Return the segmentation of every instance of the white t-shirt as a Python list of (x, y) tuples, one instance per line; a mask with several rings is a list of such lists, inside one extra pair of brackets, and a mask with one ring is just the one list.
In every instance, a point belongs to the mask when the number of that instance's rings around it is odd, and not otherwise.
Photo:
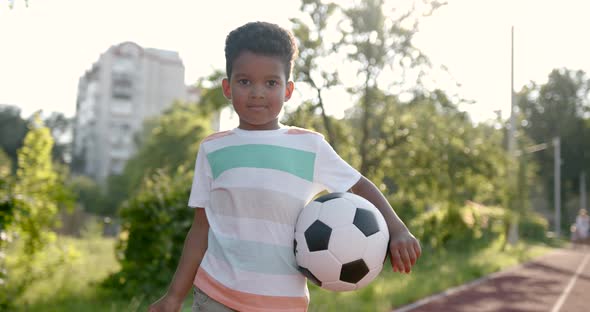
[(309, 301), (309, 294), (304, 276), (298, 272), (293, 248), (295, 223), (302, 208), (321, 191), (340, 192), (348, 191), (361, 177), (360, 173), (344, 161), (318, 133), (296, 127), (283, 127), (277, 130), (249, 131), (238, 128), (209, 136), (201, 144), (197, 158), (193, 183), (188, 206), (205, 208), (210, 227), (207, 250), (194, 281), (195, 285), (209, 296), (231, 308), (243, 311), (306, 311)]
[(587, 238), (589, 234), (590, 222), (590, 218), (586, 215), (582, 216), (578, 215), (576, 219), (576, 228), (577, 232), (581, 239), (582, 238)]

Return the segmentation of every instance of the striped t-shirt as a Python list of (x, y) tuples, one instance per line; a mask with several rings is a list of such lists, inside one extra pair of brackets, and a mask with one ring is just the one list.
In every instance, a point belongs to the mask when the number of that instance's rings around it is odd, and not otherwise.
[(360, 173), (345, 162), (318, 133), (294, 127), (282, 127), (277, 130), (249, 131), (238, 128), (209, 136), (201, 143), (196, 162), (194, 178), (188, 206), (205, 208), (210, 227), (208, 238), (208, 247), (193, 283), (209, 296), (229, 307), (241, 311), (307, 311), (309, 296), (305, 277), (298, 272), (293, 248), (295, 223), (302, 208), (320, 191), (341, 192), (349, 190), (360, 178)]

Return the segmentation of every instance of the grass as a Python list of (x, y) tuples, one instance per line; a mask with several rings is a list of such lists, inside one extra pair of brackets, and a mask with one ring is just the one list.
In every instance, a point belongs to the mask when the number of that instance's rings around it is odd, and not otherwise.
[(354, 292), (338, 293), (332, 293), (316, 287), (311, 288), (311, 300), (310, 311), (390, 311), (394, 308), (413, 302), (432, 294), (438, 293), (448, 288), (460, 285), (486, 275), (539, 256), (551, 250), (550, 246), (521, 243), (502, 252), (501, 242), (497, 241), (488, 246), (469, 250), (436, 250), (425, 251), (411, 274), (401, 274), (393, 272), (390, 266), (386, 266), (379, 276), (369, 286)]
[[(129, 300), (114, 299), (105, 297), (105, 292), (100, 289), (99, 283), (110, 274), (116, 272), (120, 267), (116, 260), (114, 250), (116, 241), (112, 238), (104, 238), (97, 235), (89, 235), (81, 239), (59, 236), (57, 245), (72, 251), (71, 260), (67, 266), (60, 266), (49, 278), (40, 281), (29, 287), (17, 303), (18, 311), (61, 312), (75, 311), (94, 312), (113, 312), (124, 311), (128, 312), (145, 311), (152, 298), (158, 294), (140, 294)], [(188, 296), (183, 306), (183, 312), (191, 311), (192, 298)]]
[[(393, 308), (412, 302), (424, 297), (464, 283), (504, 268), (512, 266), (543, 254), (551, 250), (550, 246), (521, 243), (502, 252), (500, 243), (496, 242), (487, 246), (468, 250), (426, 250), (411, 275), (394, 273), (387, 264), (378, 278), (368, 286), (358, 291), (339, 293), (330, 292), (310, 285), (311, 300), (310, 311), (389, 311)], [(119, 269), (114, 254), (115, 241), (112, 239), (93, 236), (80, 239), (60, 237), (59, 242), (78, 252), (68, 266), (59, 267), (50, 278), (40, 281), (29, 288), (18, 302), (19, 311), (67, 312), (72, 311), (98, 312), (111, 311), (145, 311), (153, 297), (159, 294), (139, 294), (133, 299), (126, 301), (109, 299), (99, 290), (98, 283), (109, 274)], [(182, 311), (190, 311), (192, 298), (188, 296)]]

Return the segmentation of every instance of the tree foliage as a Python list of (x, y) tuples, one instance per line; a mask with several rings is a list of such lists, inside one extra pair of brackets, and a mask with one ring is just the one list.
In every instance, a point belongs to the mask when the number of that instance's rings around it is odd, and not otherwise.
[(129, 190), (123, 197), (124, 201), (120, 207), (119, 215), (122, 223), (121, 233), (118, 240), (117, 257), (121, 265), (121, 270), (107, 279), (104, 285), (117, 290), (120, 295), (132, 297), (138, 293), (157, 294), (170, 280), (178, 261), (185, 236), (192, 222), (192, 210), (187, 207), (189, 193), (192, 182), (192, 170), (200, 142), (213, 131), (210, 129), (212, 115), (215, 111), (212, 106), (177, 102), (159, 118), (150, 121), (146, 124), (142, 146), (136, 155), (127, 164), (124, 172), (114, 189)]
[[(545, 188), (552, 191), (554, 178), (554, 150), (552, 146), (552, 139), (559, 136), (561, 143), (562, 173), (562, 192), (566, 195), (579, 193), (579, 182), (581, 171), (590, 172), (590, 80), (585, 72), (565, 69), (555, 69), (549, 74), (547, 83), (542, 84), (530, 83), (519, 92), (517, 99), (518, 106), (522, 120), (522, 127), (526, 135), (531, 138), (533, 144), (548, 144), (549, 148), (534, 154), (539, 163), (539, 175), (544, 177)], [(547, 192), (549, 200), (553, 201), (553, 192)]]
[[(73, 202), (72, 195), (64, 185), (64, 176), (53, 167), (51, 156), (53, 141), (49, 129), (44, 127), (40, 118), (35, 116), (21, 148), (18, 152), (18, 169), (14, 178), (8, 177), (4, 165), (1, 179), (2, 189), (0, 209), (0, 254), (5, 254), (6, 249), (10, 248), (17, 260), (12, 261), (13, 265), (1, 268), (7, 283), (0, 283), (0, 306), (8, 307), (11, 302), (25, 290), (34, 280), (46, 275), (49, 271), (40, 271), (37, 264), (42, 256), (41, 252), (45, 246), (54, 242), (55, 236), (53, 230), (57, 224), (57, 214), (60, 209), (67, 209), (71, 207)], [(11, 278), (11, 270), (16, 270), (24, 272), (19, 279)], [(57, 261), (61, 259), (51, 259)]]
[[(356, 63), (358, 70), (359, 83), (349, 90), (354, 94), (359, 95), (360, 125), (361, 136), (359, 151), (361, 162), (359, 166), (361, 173), (367, 173), (369, 169), (369, 151), (373, 140), (371, 129), (376, 126), (375, 118), (378, 114), (374, 106), (381, 96), (385, 89), (402, 91), (406, 82), (406, 72), (413, 68), (418, 69), (428, 64), (428, 59), (412, 43), (412, 39), (417, 30), (418, 22), (416, 16), (421, 14), (413, 8), (401, 13), (389, 12), (395, 16), (389, 17), (384, 13), (384, 0), (369, 0), (363, 1), (352, 7), (345, 10), (346, 22), (341, 25), (343, 34), (342, 43), (350, 47), (349, 57), (352, 63)], [(388, 69), (390, 73), (395, 70), (397, 78), (386, 83), (381, 79)], [(429, 14), (442, 4), (437, 1), (426, 1), (428, 8)], [(419, 89), (419, 80), (411, 88)]]
[[(24, 139), (29, 129), (30, 124), (36, 115), (40, 115), (40, 111), (27, 118), (21, 117), (21, 111), (18, 107), (7, 105), (0, 105), (0, 146), (10, 158), (13, 165), (12, 170), (15, 174), (18, 162), (17, 157), (17, 152), (23, 145)], [(72, 122), (72, 118), (67, 118), (61, 113), (53, 112), (43, 120), (44, 125), (50, 129), (54, 143), (52, 149), (52, 160), (64, 164), (69, 161), (70, 143), (68, 140), (68, 133), (71, 132)]]
[(204, 114), (198, 104), (177, 102), (162, 115), (145, 123), (144, 128), (142, 143), (136, 155), (127, 162), (123, 175), (127, 181), (127, 190), (131, 195), (139, 187), (143, 178), (152, 174), (158, 169), (162, 169), (168, 173), (174, 172), (179, 167), (183, 165), (189, 167), (195, 159), (200, 141), (207, 135), (211, 133), (211, 123), (209, 114)]
[(26, 120), (22, 119), (20, 115), (21, 113), (19, 108), (12, 106), (4, 105), (0, 105), (0, 146), (11, 160), (13, 166), (11, 170), (16, 173), (17, 159), (17, 152), (22, 146), (24, 138), (28, 130), (28, 124)]
[[(379, 0), (364, 1), (345, 7), (318, 1), (302, 1), (302, 11), (309, 16), (293, 20), (295, 32), (303, 46), (296, 74), (299, 79), (317, 90), (317, 98), (303, 104), (287, 116), (286, 121), (299, 126), (308, 127), (324, 133), (337, 143), (339, 152), (364, 174), (377, 184), (395, 206), (397, 211), (409, 217), (437, 207), (447, 208), (462, 207), (465, 200), (477, 200), (483, 203), (505, 206), (509, 203), (511, 189), (506, 184), (509, 160), (503, 149), (503, 132), (488, 125), (474, 125), (467, 115), (457, 109), (458, 100), (452, 101), (441, 90), (427, 91), (421, 84), (421, 77), (429, 67), (428, 58), (412, 44), (412, 39), (418, 28), (420, 18), (431, 14), (445, 3), (437, 1), (423, 1), (420, 9), (416, 0), (411, 7), (386, 11), (384, 2)], [(358, 69), (358, 81), (348, 89), (358, 100), (347, 118), (341, 121), (323, 117), (321, 91), (343, 84), (338, 80), (339, 69), (332, 70), (320, 61), (337, 57), (337, 49), (348, 52), (344, 61)], [(340, 27), (340, 40), (334, 43), (324, 40), (332, 22)], [(340, 129), (330, 130), (330, 124), (340, 125)], [(335, 23), (329, 19), (341, 19)]]
[[(419, 11), (410, 9), (392, 17), (383, 12), (383, 1), (373, 0), (358, 2), (344, 8), (321, 1), (305, 0), (300, 8), (310, 18), (293, 19), (294, 30), (303, 46), (300, 59), (296, 65), (296, 78), (316, 91), (314, 96), (285, 115), (283, 123), (311, 129), (326, 134), (329, 141), (337, 146), (340, 155), (375, 183), (405, 220), (417, 220), (409, 223), (425, 230), (416, 232), (436, 247), (444, 247), (447, 242), (478, 239), (483, 235), (504, 235), (505, 217), (513, 214), (506, 209), (518, 188), (505, 182), (514, 165), (504, 149), (504, 131), (490, 124), (474, 124), (466, 114), (458, 109), (459, 100), (452, 99), (440, 90), (429, 91), (420, 85), (419, 73), (415, 82), (407, 80), (412, 70), (424, 71), (429, 61), (412, 43), (419, 16), (431, 14), (441, 3), (434, 1), (423, 1), (427, 7)], [(189, 192), (192, 163), (200, 141), (208, 132), (207, 115), (228, 104), (219, 89), (220, 74), (199, 84), (204, 87), (201, 104), (208, 103), (204, 108), (178, 103), (160, 119), (148, 125), (141, 150), (124, 171), (135, 185), (142, 185), (139, 192), (132, 194), (121, 210), (123, 223), (118, 252), (122, 270), (109, 278), (107, 285), (123, 289), (122, 293), (129, 295), (154, 291), (165, 286), (172, 275), (187, 230), (190, 226), (192, 211), (186, 207)], [(324, 114), (322, 91), (345, 86), (338, 78), (338, 70), (323, 66), (323, 62), (336, 54), (335, 47), (348, 53), (339, 55), (358, 69), (358, 81), (348, 89), (356, 96), (354, 106), (342, 120)], [(336, 42), (322, 42), (329, 25), (339, 25), (342, 37)], [(544, 225), (534, 220), (526, 223), (530, 232), (543, 231)], [(466, 201), (474, 201), (497, 208), (466, 207)], [(392, 80), (385, 79), (386, 72), (401, 69), (401, 74)], [(496, 228), (486, 228), (489, 220)]]
[(121, 265), (121, 270), (108, 278), (103, 284), (108, 288), (117, 290), (117, 295), (129, 297), (139, 294), (145, 294), (152, 296), (159, 294), (170, 281), (181, 253), (184, 239), (191, 225), (193, 211), (187, 207), (189, 193), (191, 185), (192, 171), (182, 166), (169, 174), (161, 170), (157, 170), (151, 175), (145, 179), (141, 190), (136, 195), (123, 205), (120, 214), (123, 221), (117, 247), (117, 258)]
[(45, 126), (50, 129), (54, 142), (52, 150), (52, 158), (54, 162), (65, 164), (70, 162), (71, 154), (71, 134), (73, 131), (73, 118), (67, 118), (64, 114), (57, 112), (52, 112), (44, 121)]
[[(299, 42), (299, 57), (295, 60), (294, 76), (294, 80), (307, 84), (316, 93), (316, 97), (311, 100), (308, 104), (312, 110), (318, 110), (322, 118), (327, 139), (334, 149), (338, 151), (338, 142), (332, 120), (326, 112), (322, 92), (328, 91), (331, 88), (340, 84), (334, 58), (339, 46), (339, 42), (330, 42), (326, 40), (326, 34), (329, 30), (329, 23), (333, 21), (335, 13), (340, 7), (335, 3), (326, 3), (320, 0), (303, 0), (299, 8), (309, 16), (309, 23), (297, 18), (290, 19), (293, 23), (293, 32), (295, 37)], [(329, 68), (324, 65), (330, 65)]]

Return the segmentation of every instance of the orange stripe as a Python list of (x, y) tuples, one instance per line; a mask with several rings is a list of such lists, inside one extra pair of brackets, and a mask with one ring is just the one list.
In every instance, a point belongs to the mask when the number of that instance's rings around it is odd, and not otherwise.
[(301, 128), (293, 127), (287, 131), (287, 134), (296, 134), (294, 135), (301, 134), (311, 134), (320, 135), (319, 133), (311, 130)]
[(240, 311), (265, 312), (275, 311), (296, 312), (307, 311), (309, 301), (307, 297), (268, 296), (247, 293), (234, 290), (223, 285), (217, 281), (201, 268), (199, 268), (194, 281), (195, 286), (215, 300), (231, 308)]
[(203, 140), (203, 142), (205, 142), (213, 140), (229, 135), (233, 134), (234, 133), (230, 130), (225, 131), (219, 132), (210, 135)]

